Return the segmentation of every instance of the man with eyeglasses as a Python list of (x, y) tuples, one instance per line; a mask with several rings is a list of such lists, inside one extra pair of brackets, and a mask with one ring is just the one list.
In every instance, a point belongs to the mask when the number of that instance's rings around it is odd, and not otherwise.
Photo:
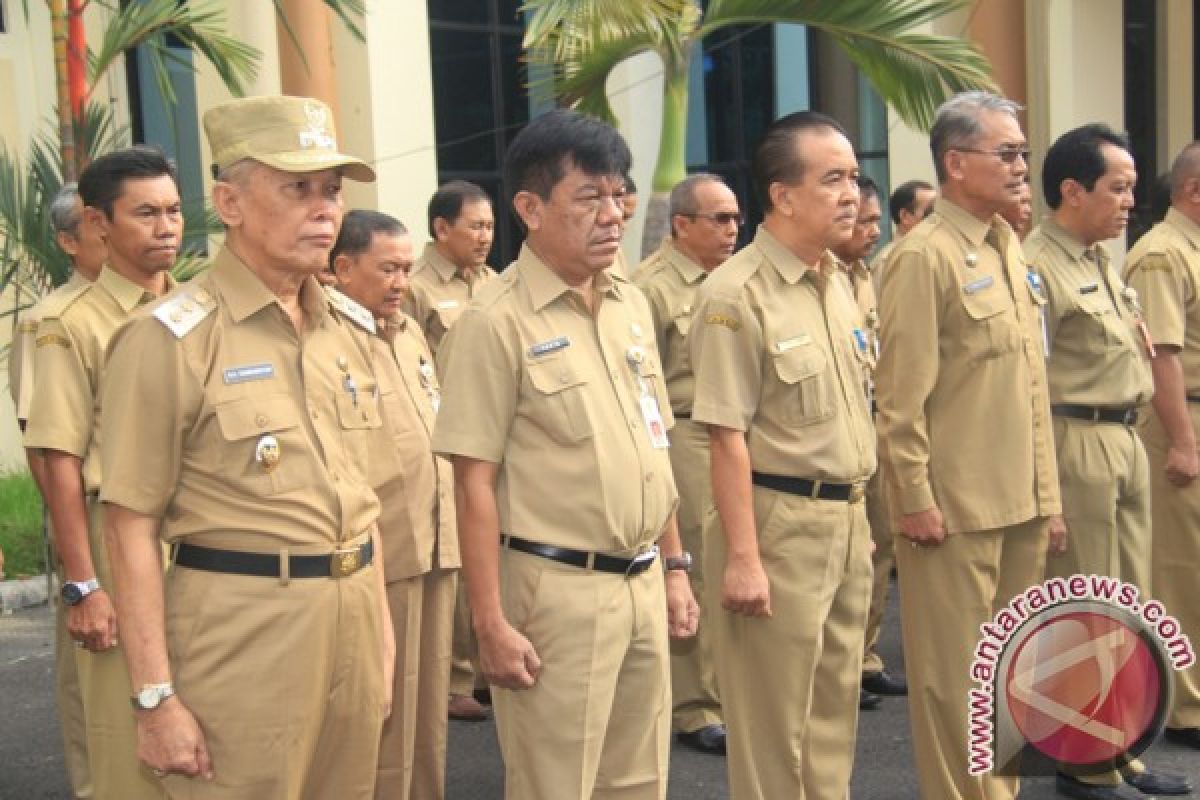
[(712, 661), (712, 638), (704, 621), (702, 522), (710, 496), (707, 428), (691, 421), (694, 379), (687, 351), (687, 335), (692, 325), (696, 292), (706, 277), (734, 253), (741, 219), (737, 197), (718, 175), (698, 172), (675, 185), (668, 200), (672, 234), (659, 251), (641, 263), (635, 281), (649, 300), (666, 384), (676, 424), (669, 433), (671, 463), (680, 497), (678, 516), (682, 546), (693, 556), (693, 587), (701, 608), (701, 623), (696, 637), (672, 643), (673, 722), (680, 742), (701, 752), (724, 754), (726, 734)]
[(1018, 790), (1015, 777), (968, 774), (970, 664), (981, 626), (1014, 595), (1042, 580), (1049, 517), (1062, 513), (1048, 402), (1040, 309), (1045, 301), (1035, 280), (1030, 280), (1016, 236), (998, 213), (1020, 193), (1025, 182), (1027, 149), (1013, 102), (983, 91), (958, 94), (939, 108), (930, 142), (941, 191), (933, 214), (899, 242), (884, 270), (881, 291), (881, 356), (876, 377), (880, 453), (896, 545), (912, 730), (922, 798), (942, 800), (1011, 800)]
[(529, 233), (517, 260), (473, 300), (446, 339), (442, 366), (444, 398), (434, 431), (434, 450), (453, 460), (463, 562), (482, 669), (492, 687), (508, 799), (517, 800), (585, 800), (595, 797), (665, 800), (670, 728), (669, 635), (693, 635), (699, 614), (685, 575), (691, 563), (680, 547), (674, 512), (677, 500), (667, 449), (671, 411), (645, 297), (612, 268), (620, 245), (624, 180), (632, 157), (621, 135), (607, 124), (574, 111), (556, 110), (534, 119), (514, 139), (505, 158), (505, 184), (513, 191), (512, 205)]

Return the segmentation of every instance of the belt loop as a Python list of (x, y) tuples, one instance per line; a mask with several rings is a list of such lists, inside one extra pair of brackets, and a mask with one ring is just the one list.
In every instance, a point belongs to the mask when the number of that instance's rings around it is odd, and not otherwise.
[(820, 491), (823, 483), (823, 481), (819, 480), (814, 480), (812, 483), (812, 488), (810, 496), (811, 499), (818, 499), (820, 495)]
[(585, 564), (585, 568), (589, 571), (593, 571), (596, 556), (596, 552), (588, 552)]
[(279, 555), (280, 566), (279, 567), (279, 581), (281, 586), (288, 586), (290, 582), (290, 553), (289, 549), (285, 548), (280, 550)]

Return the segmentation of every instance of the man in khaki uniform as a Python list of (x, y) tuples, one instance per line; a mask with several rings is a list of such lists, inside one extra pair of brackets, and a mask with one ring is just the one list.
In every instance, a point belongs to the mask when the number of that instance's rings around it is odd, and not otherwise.
[(693, 555), (692, 585), (701, 609), (701, 622), (696, 637), (671, 642), (671, 676), (674, 726), (681, 742), (702, 752), (725, 753), (726, 737), (713, 663), (712, 642), (706, 620), (702, 582), (704, 560), (702, 534), (704, 514), (711, 502), (707, 428), (691, 421), (694, 384), (686, 338), (692, 324), (696, 292), (707, 276), (733, 254), (741, 221), (737, 198), (720, 177), (706, 172), (690, 175), (673, 188), (669, 201), (670, 237), (658, 252), (640, 264), (635, 281), (649, 302), (667, 390), (676, 424), (669, 432), (671, 464), (680, 500), (677, 516), (683, 548)]
[(1018, 125), (1016, 104), (983, 91), (958, 94), (940, 108), (931, 135), (931, 148), (941, 187), (934, 213), (900, 241), (885, 267), (880, 297), (881, 351), (876, 384), (881, 459), (896, 545), (912, 731), (922, 797), (928, 800), (1012, 800), (1017, 790), (1016, 778), (968, 775), (967, 711), (971, 659), (982, 625), (1016, 593), (1042, 580), (1047, 542), (1047, 518), (1061, 512), (1046, 389), (1040, 291), (1030, 283), (1017, 240), (998, 212), (1024, 185), (1026, 143)]
[[(432, 238), (413, 268), (409, 293), (402, 309), (417, 322), (435, 356), (444, 337), (478, 290), (497, 274), (485, 263), (494, 238), (494, 217), (491, 200), (482, 188), (467, 181), (455, 180), (445, 184), (436, 191), (428, 205), (428, 231)], [(472, 696), (474, 689), (486, 687), (477, 678), (477, 652), (464, 588), (460, 586), (456, 604), (448, 712), (451, 719), (482, 720), (488, 716), (487, 709)]]
[(922, 180), (912, 180), (902, 184), (893, 191), (889, 199), (889, 214), (893, 224), (892, 239), (876, 253), (870, 264), (872, 278), (877, 291), (881, 282), (881, 269), (897, 242), (930, 214), (937, 193), (933, 186)]
[(506, 766), (506, 796), (514, 800), (579, 800), (602, 798), (662, 800), (666, 795), (670, 721), (668, 634), (694, 634), (698, 610), (690, 592), (675, 522), (676, 495), (666, 448), (671, 413), (648, 306), (639, 290), (609, 271), (620, 243), (622, 179), (631, 153), (617, 132), (604, 123), (574, 111), (558, 110), (535, 119), (513, 140), (506, 157), (504, 178), (529, 236), (517, 261), (478, 295), (450, 334), (444, 370), (445, 393), (434, 436), (435, 450), (453, 458), (467, 584), (482, 669), (493, 690), (500, 743)]
[[(1133, 206), (1137, 174), (1127, 139), (1101, 124), (1089, 124), (1066, 133), (1049, 148), (1043, 166), (1043, 192), (1051, 212), (1023, 243), (1026, 259), (1044, 286), (1048, 381), (1067, 538), (1051, 542), (1046, 577), (1096, 574), (1112, 576), (1137, 585), (1148, 597), (1151, 543), (1150, 486), (1145, 450), (1135, 429), (1139, 406), (1148, 402), (1153, 392), (1147, 340), (1141, 334), (1140, 309), (1134, 292), (1122, 283), (1102, 242), (1122, 234)], [(1124, 770), (1093, 774), (1058, 774), (1059, 793), (1084, 800), (1109, 800), (1139, 796), (1125, 782), (1148, 794), (1184, 794), (1191, 791), (1187, 780), (1150, 772), (1136, 759)]]
[[(159, 774), (169, 797), (195, 799), (365, 800), (372, 796), (381, 727), (389, 702), (394, 649), (381, 569), (377, 564), (379, 503), (367, 481), (368, 439), (382, 434), (378, 395), (364, 334), (374, 327), (371, 314), (342, 296), (337, 307), (312, 276), (326, 266), (341, 218), (342, 175), (370, 181), (375, 175), (362, 161), (337, 153), (329, 109), (314, 99), (264, 96), (234, 101), (209, 110), (203, 120), (218, 172), (212, 203), (226, 227), (226, 242), (207, 272), (125, 326), (112, 341), (102, 395), (105, 406), (122, 408), (102, 441), (106, 538), (116, 577), (116, 600), (135, 697), (140, 759)], [(173, 563), (164, 583), (159, 541), (173, 545)]]
[[(1192, 142), (1176, 159), (1170, 172), (1171, 206), (1164, 220), (1138, 241), (1126, 259), (1125, 278), (1138, 294), (1156, 351), (1151, 363), (1155, 391), (1151, 410), (1141, 429), (1149, 459), (1153, 513), (1152, 592), (1187, 633), (1200, 630), (1200, 604), (1193, 589), (1200, 562), (1200, 458), (1197, 453), (1197, 431), (1200, 426), (1200, 142)], [(1175, 700), (1166, 728), (1167, 739), (1200, 749), (1200, 665), (1175, 673)]]
[[(856, 345), (864, 356), (863, 385), (869, 401), (874, 406), (874, 372), (879, 350), (879, 319), (875, 288), (866, 260), (879, 240), (881, 212), (877, 185), (868, 176), (859, 176), (860, 199), (854, 233), (850, 239), (832, 248), (839, 261), (840, 273), (859, 311), (859, 320), (855, 335)], [(877, 469), (867, 484), (865, 501), (867, 517), (874, 546), (872, 554), (873, 582), (864, 640), (860, 709), (867, 710), (877, 708), (883, 696), (902, 696), (908, 692), (903, 680), (888, 673), (876, 648), (885, 611), (891, 575), (895, 562), (890, 521), (886, 509), (881, 471)]]
[(393, 689), (394, 712), (384, 725), (375, 789), (377, 800), (440, 800), (444, 795), (447, 722), (445, 700), (448, 691), (452, 631), (459, 560), (451, 464), (432, 453), (431, 439), (440, 393), (430, 351), (417, 324), (400, 310), (413, 262), (411, 240), (405, 227), (395, 218), (376, 211), (357, 210), (347, 213), (330, 257), (339, 290), (373, 314), (376, 330), (370, 339), (385, 427), (391, 435), (371, 437), (370, 480), (382, 506), (379, 525), (389, 604), (397, 650)]
[[(65, 283), (48, 294), (20, 316), (8, 354), (9, 383), (19, 428), (24, 431), (28, 419), (34, 384), (34, 354), (38, 321), (45, 315), (57, 317), (63, 305), (71, 302), (82, 289), (95, 281), (107, 257), (107, 249), (97, 226), (83, 223), (83, 207), (76, 184), (70, 183), (63, 187), (50, 204), (50, 221), (58, 244), (71, 260), (73, 271)], [(60, 598), (54, 598), (56, 635), (55, 650), (55, 673), (56, 699), (64, 745), (65, 762), (74, 797), (91, 798), (92, 792), (88, 761), (86, 727), (73, 642), (67, 630), (65, 605)], [(45, 503), (50, 495), (45, 475), (45, 457), (40, 449), (27, 448), (25, 452), (30, 472)], [(56, 556), (51, 562), (58, 582), (65, 581), (61, 562)]]
[(812, 112), (797, 112), (772, 123), (753, 156), (755, 186), (766, 215), (754, 241), (713, 274), (700, 289), (689, 340), (696, 385), (692, 419), (709, 426), (712, 490), (717, 513), (705, 519), (705, 564), (719, 687), (727, 724), (731, 796), (737, 800), (846, 798), (855, 742), (864, 627), (870, 591), (870, 537), (863, 502), (864, 485), (875, 469), (875, 441), (862, 382), (863, 356), (854, 337), (859, 312), (838, 279), (836, 259), (827, 248), (852, 236), (857, 215), (858, 167), (851, 145), (835, 120)]
[(64, 579), (62, 590), (68, 634), (80, 645), (75, 655), (83, 709), (93, 791), (96, 798), (152, 798), (162, 796), (156, 780), (137, 763), (133, 714), (128, 704), (130, 686), (110, 596), (113, 580), (103, 542), (100, 504), (95, 501), (104, 481), (99, 452), (104, 426), (99, 387), (105, 371), (105, 350), (112, 335), (138, 307), (163, 294), (172, 284), (167, 271), (175, 261), (183, 232), (179, 193), (173, 168), (159, 150), (141, 146), (110, 153), (93, 161), (81, 176), (79, 189), (88, 225), (97, 227), (106, 244), (107, 262), (95, 281), (45, 313), (39, 321), (34, 358), (36, 375), (25, 434), (25, 447), (44, 452), (46, 496)]

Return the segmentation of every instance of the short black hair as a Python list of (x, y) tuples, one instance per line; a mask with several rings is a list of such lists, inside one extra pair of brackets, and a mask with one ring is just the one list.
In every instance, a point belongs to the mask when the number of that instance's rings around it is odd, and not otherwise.
[(803, 178), (804, 164), (797, 158), (793, 144), (796, 136), (804, 131), (831, 130), (847, 137), (845, 129), (832, 117), (814, 111), (800, 111), (789, 114), (774, 121), (767, 129), (755, 150), (752, 162), (752, 172), (756, 195), (764, 211), (770, 211), (772, 206), (768, 190), (773, 183), (795, 184)]
[(139, 144), (99, 156), (84, 169), (79, 178), (78, 191), (84, 205), (101, 210), (107, 218), (112, 219), (114, 204), (123, 193), (125, 181), (169, 176), (178, 188), (178, 178), (175, 166), (162, 150), (155, 146)]
[(1073, 179), (1090, 192), (1094, 189), (1096, 181), (1106, 173), (1107, 165), (1102, 149), (1103, 145), (1109, 144), (1129, 152), (1130, 148), (1128, 137), (1101, 123), (1093, 123), (1078, 127), (1063, 134), (1050, 147), (1043, 162), (1042, 177), (1043, 194), (1050, 209), (1058, 209), (1063, 201), (1061, 185), (1064, 180)]
[(530, 191), (546, 200), (571, 165), (592, 176), (614, 176), (622, 178), (629, 172), (633, 157), (623, 137), (610, 125), (598, 119), (573, 110), (556, 109), (534, 119), (513, 139), (507, 151), (504, 164), (504, 180), (511, 199), (520, 191)]
[(879, 192), (877, 183), (867, 175), (860, 173), (856, 180), (860, 193), (860, 197), (864, 198), (872, 196), (878, 198)]
[(911, 180), (902, 184), (894, 190), (889, 200), (889, 214), (894, 224), (900, 224), (900, 211), (905, 210), (913, 213), (919, 190), (933, 191), (934, 187), (925, 180)]
[(407, 234), (407, 228), (397, 219), (385, 213), (372, 210), (356, 209), (348, 212), (344, 216), (340, 230), (329, 257), (329, 262), (331, 267), (337, 257), (343, 254), (353, 258), (369, 250), (376, 234), (395, 236)]
[(624, 176), (626, 194), (636, 194), (638, 190), (631, 173), (626, 173)]
[(458, 219), (464, 205), (474, 202), (486, 202), (491, 206), (491, 199), (482, 187), (465, 180), (452, 180), (442, 185), (431, 197), (427, 214), (429, 236), (436, 238), (434, 224), (435, 220), (441, 218), (452, 224)]

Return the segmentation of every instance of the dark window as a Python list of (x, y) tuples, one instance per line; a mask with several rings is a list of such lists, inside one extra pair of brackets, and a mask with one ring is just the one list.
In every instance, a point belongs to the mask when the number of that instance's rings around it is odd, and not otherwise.
[(5, 3), (1, 0), (0, 1), (0, 34), (8, 32), (7, 31), (5, 12)]
[(504, 153), (512, 139), (530, 118), (530, 100), (525, 86), (526, 74), (521, 58), (523, 24), (518, 12), (522, 0), (428, 0), (439, 184), (456, 178), (471, 181), (483, 187), (493, 197), (497, 233), (488, 263), (502, 268), (515, 258), (523, 239), (500, 179)]
[(1125, 123), (1131, 142), (1138, 175), (1135, 197), (1136, 206), (1129, 226), (1129, 241), (1131, 245), (1156, 222), (1153, 210), (1153, 196), (1159, 170), (1167, 168), (1165, 163), (1160, 167), (1157, 155), (1157, 133), (1156, 4), (1135, 0), (1124, 0), (1124, 17)]

